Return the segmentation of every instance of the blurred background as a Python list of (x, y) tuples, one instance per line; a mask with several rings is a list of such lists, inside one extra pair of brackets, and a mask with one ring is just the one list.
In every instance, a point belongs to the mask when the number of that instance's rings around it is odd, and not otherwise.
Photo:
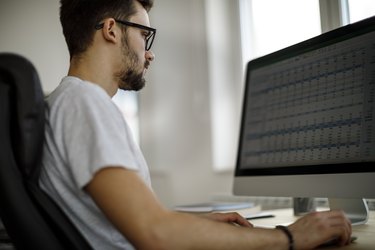
[[(179, 204), (200, 202), (215, 199), (230, 199), (236, 156), (243, 87), (243, 73), (247, 62), (252, 59), (293, 44), (340, 26), (371, 16), (375, 13), (375, 1), (368, 0), (212, 0), (155, 0), (155, 4), (150, 13), (151, 26), (157, 28), (156, 38), (152, 49), (156, 56), (147, 75), (147, 87), (138, 93), (120, 91), (114, 98), (133, 129), (134, 136), (143, 151), (150, 168), (154, 190), (162, 202), (169, 207)], [(16, 52), (28, 58), (38, 70), (44, 91), (46, 95), (52, 91), (68, 71), (69, 57), (59, 21), (59, 2), (55, 0), (0, 0), (0, 52)]]

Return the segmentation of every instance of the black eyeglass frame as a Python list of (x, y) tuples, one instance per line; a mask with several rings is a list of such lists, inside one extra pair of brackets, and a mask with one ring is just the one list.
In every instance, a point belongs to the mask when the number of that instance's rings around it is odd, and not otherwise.
[[(140, 29), (146, 30), (150, 32), (147, 36), (146, 38), (145, 45), (145, 50), (148, 51), (150, 50), (154, 40), (156, 34), (156, 30), (157, 29), (153, 28), (139, 24), (127, 21), (126, 21), (115, 19), (115, 21), (123, 25), (134, 27)], [(104, 27), (104, 23), (100, 23), (95, 25), (95, 29), (97, 29), (98, 30), (103, 28)]]

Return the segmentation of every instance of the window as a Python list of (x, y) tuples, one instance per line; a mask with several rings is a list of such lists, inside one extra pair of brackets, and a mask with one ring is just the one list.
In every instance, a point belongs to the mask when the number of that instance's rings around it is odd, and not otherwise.
[(318, 0), (281, 0), (242, 0), (240, 2), (241, 30), (243, 34), (242, 49), (245, 53), (243, 57), (245, 63), (251, 59), (257, 57), (264, 55), (315, 36), (321, 33), (319, 13), (319, 4)]
[(114, 95), (112, 99), (114, 102), (118, 107), (122, 113), (126, 120), (133, 134), (134, 139), (139, 145), (140, 139), (139, 125), (138, 102), (138, 97), (136, 92), (132, 91), (130, 91), (118, 90), (116, 94)]
[(349, 16), (350, 23), (355, 22), (368, 17), (375, 15), (375, 1), (373, 0), (348, 0)]

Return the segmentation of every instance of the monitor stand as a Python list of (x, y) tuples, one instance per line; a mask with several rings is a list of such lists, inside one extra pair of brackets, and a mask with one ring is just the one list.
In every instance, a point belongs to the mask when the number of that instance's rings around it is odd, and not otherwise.
[(329, 206), (331, 210), (335, 209), (339, 209), (343, 210), (350, 220), (352, 224), (352, 225), (356, 225), (365, 224), (368, 220), (369, 210), (365, 199), (342, 199), (330, 198), (328, 199), (329, 203)]

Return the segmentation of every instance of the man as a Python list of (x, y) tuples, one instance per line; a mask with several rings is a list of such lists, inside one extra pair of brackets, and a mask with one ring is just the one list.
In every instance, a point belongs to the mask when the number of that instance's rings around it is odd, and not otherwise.
[(144, 74), (155, 56), (150, 49), (156, 31), (150, 27), (148, 12), (152, 6), (152, 0), (61, 0), (60, 18), (71, 58), (69, 72), (57, 88), (47, 99), (48, 104), (46, 138), (42, 172), (40, 182), (41, 187), (58, 203), (95, 249), (275, 249), (310, 249), (334, 238), (342, 245), (348, 244), (351, 233), (350, 224), (341, 211), (336, 211), (310, 214), (282, 230), (253, 228), (251, 224), (236, 213), (197, 216), (169, 211), (158, 202), (151, 189), (147, 165), (139, 149), (134, 142), (129, 129), (121, 114), (111, 99), (118, 89), (133, 90), (140, 90), (145, 85)]

